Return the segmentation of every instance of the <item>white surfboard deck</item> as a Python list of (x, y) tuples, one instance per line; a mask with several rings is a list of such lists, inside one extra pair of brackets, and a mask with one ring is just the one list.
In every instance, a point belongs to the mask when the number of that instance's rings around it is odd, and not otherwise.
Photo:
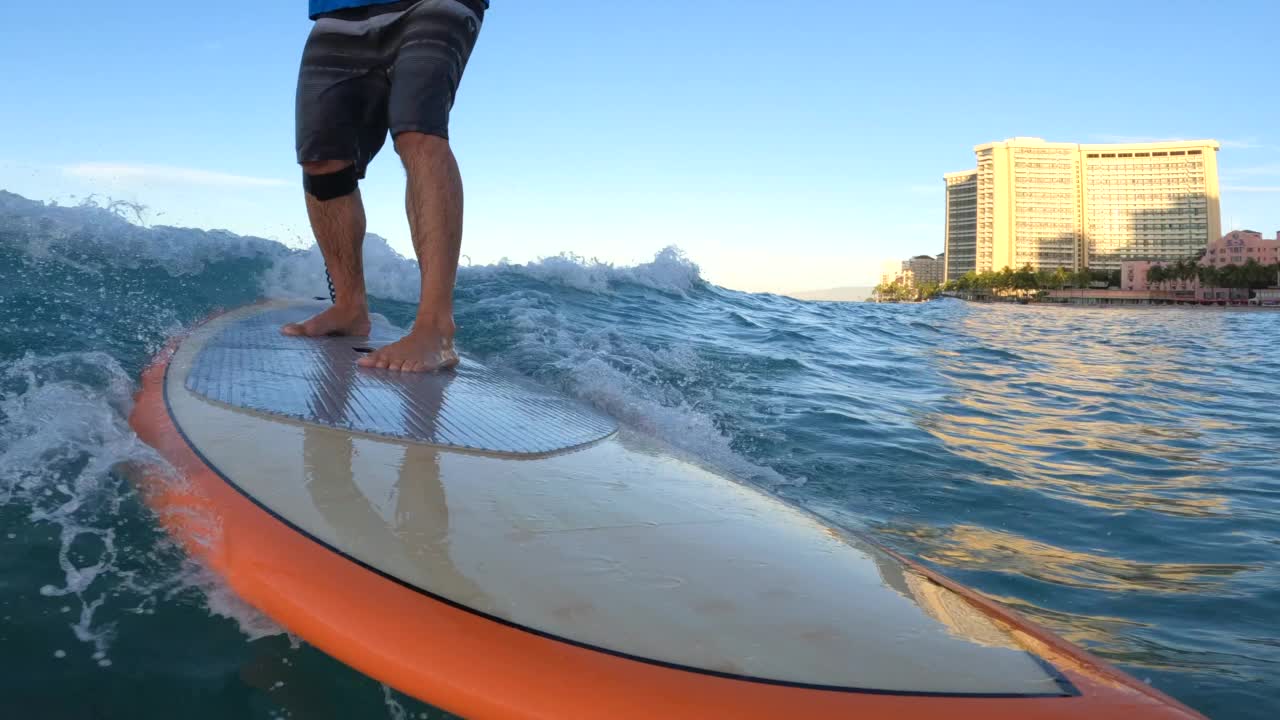
[(419, 377), (355, 367), (358, 349), (371, 341), (353, 338), (306, 339), (261, 334), (262, 328), (304, 318), (318, 308), (309, 303), (272, 302), (232, 311), (197, 328), (175, 351), (164, 383), (169, 412), (191, 446), (229, 483), (303, 534), (412, 588), (488, 617), (566, 641), (656, 663), (773, 682), (890, 692), (992, 695), (1061, 695), (1060, 679), (1006, 630), (958, 596), (875, 547), (773, 497), (677, 457), (576, 402), (487, 370), (465, 356), (458, 372)]

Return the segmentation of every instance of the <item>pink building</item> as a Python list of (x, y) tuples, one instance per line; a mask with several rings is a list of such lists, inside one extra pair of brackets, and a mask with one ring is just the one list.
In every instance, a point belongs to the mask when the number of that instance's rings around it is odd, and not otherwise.
[[(1202, 266), (1223, 267), (1229, 265), (1244, 265), (1251, 259), (1262, 265), (1280, 264), (1280, 231), (1274, 240), (1263, 238), (1261, 233), (1249, 230), (1237, 230), (1229, 233), (1208, 245), (1204, 254), (1197, 262)], [(1147, 280), (1147, 273), (1153, 266), (1167, 266), (1171, 263), (1161, 261), (1121, 261), (1121, 289), (1129, 291), (1165, 291), (1173, 294), (1173, 299), (1218, 300), (1247, 300), (1248, 292), (1241, 289), (1210, 288), (1202, 289), (1197, 278), (1186, 280), (1173, 280), (1160, 283), (1158, 287), (1151, 287)]]
[(1201, 265), (1213, 265), (1220, 267), (1230, 264), (1243, 265), (1250, 259), (1256, 260), (1259, 264), (1268, 265), (1280, 262), (1280, 231), (1274, 240), (1264, 239), (1261, 233), (1248, 230), (1237, 230), (1229, 233), (1220, 240), (1210, 244), (1201, 260)]

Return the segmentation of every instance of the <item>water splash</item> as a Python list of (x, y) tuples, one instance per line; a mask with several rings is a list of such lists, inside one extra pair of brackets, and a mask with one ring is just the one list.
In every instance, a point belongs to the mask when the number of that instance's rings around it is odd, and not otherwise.
[(0, 367), (0, 490), (0, 504), (24, 508), (30, 521), (58, 528), (58, 563), (62, 582), (43, 585), (39, 593), (45, 597), (73, 599), (78, 606), (76, 621), (69, 626), (77, 639), (94, 647), (94, 660), (109, 665), (106, 653), (113, 631), (111, 622), (99, 622), (96, 617), (118, 577), (118, 555), (114, 519), (130, 489), (112, 470), (120, 462), (156, 462), (156, 455), (129, 430), (126, 419), (130, 403), (130, 380), (118, 363), (105, 353), (76, 353), (42, 356), (31, 353)]

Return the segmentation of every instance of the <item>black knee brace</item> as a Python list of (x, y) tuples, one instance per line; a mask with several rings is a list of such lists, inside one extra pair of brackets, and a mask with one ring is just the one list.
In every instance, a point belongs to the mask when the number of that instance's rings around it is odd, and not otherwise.
[(323, 202), (349, 195), (355, 192), (358, 186), (358, 179), (356, 170), (354, 165), (350, 165), (343, 169), (332, 173), (313, 175), (303, 173), (303, 185), (306, 192), (318, 200)]

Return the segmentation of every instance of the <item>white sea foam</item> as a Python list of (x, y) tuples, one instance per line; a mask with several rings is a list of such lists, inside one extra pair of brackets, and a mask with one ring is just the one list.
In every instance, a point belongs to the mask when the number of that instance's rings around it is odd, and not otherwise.
[(381, 684), (385, 706), (387, 709), (390, 720), (405, 720), (409, 717), (408, 713), (395, 697), (395, 693), (390, 687), (385, 684)]
[[(120, 612), (151, 615), (158, 600), (193, 588), (202, 591), (211, 613), (232, 618), (251, 639), (282, 631), (240, 601), (221, 582), (190, 560), (178, 570), (162, 550), (123, 545), (120, 535), (121, 509), (136, 491), (116, 470), (126, 465), (166, 466), (163, 460), (131, 431), (126, 420), (132, 404), (133, 382), (114, 358), (100, 351), (42, 356), (31, 353), (0, 368), (0, 504), (24, 509), (32, 523), (56, 527), (59, 544), (57, 563), (61, 578), (38, 589), (42, 596), (72, 601), (60, 609), (69, 615), (69, 634), (90, 648), (91, 659), (104, 668), (111, 664), (109, 652)], [(135, 603), (129, 610), (120, 610), (120, 601)], [(109, 597), (115, 602), (114, 610), (105, 609)]]
[(234, 622), (245, 637), (250, 641), (275, 635), (288, 634), (280, 625), (236, 594), (221, 576), (195, 560), (187, 559), (178, 575), (179, 582), (177, 587), (182, 590), (193, 588), (200, 591), (204, 599), (205, 605), (211, 615), (226, 618)]
[(657, 253), (652, 261), (634, 266), (617, 266), (610, 263), (566, 253), (523, 264), (511, 263), (505, 260), (494, 265), (462, 268), (461, 276), (465, 279), (470, 275), (478, 277), (497, 272), (510, 272), (554, 285), (595, 293), (605, 293), (624, 285), (637, 285), (671, 294), (683, 295), (702, 282), (698, 266), (686, 257), (680, 249), (670, 245)]
[[(223, 230), (205, 230), (146, 225), (147, 209), (140, 205), (90, 196), (73, 208), (30, 201), (0, 190), (0, 213), (7, 214), (6, 223), (14, 230), (25, 230), (22, 240), (26, 254), (33, 259), (64, 264), (86, 272), (97, 273), (97, 264), (107, 258), (113, 267), (134, 268), (150, 262), (173, 276), (192, 276), (204, 270), (210, 262), (235, 258), (278, 258), (291, 254), (283, 244), (263, 238), (239, 235)], [(102, 256), (89, 263), (76, 259), (96, 251)]]
[[(634, 266), (619, 266), (570, 254), (562, 254), (523, 264), (502, 261), (494, 265), (461, 267), (459, 273), (460, 282), (482, 280), (496, 273), (511, 273), (554, 285), (595, 293), (606, 293), (621, 285), (632, 284), (672, 294), (684, 294), (702, 282), (699, 268), (676, 247), (667, 247), (658, 253), (653, 261)], [(364, 243), (364, 266), (367, 291), (374, 296), (416, 304), (420, 291), (420, 276), (417, 261), (399, 254), (383, 237), (368, 233)], [(317, 246), (313, 245), (306, 250), (285, 252), (275, 255), (273, 265), (261, 280), (263, 294), (268, 297), (326, 297), (328, 293), (323, 256)]]
[(29, 354), (0, 368), (0, 413), (6, 421), (0, 426), (0, 504), (16, 503), (28, 511), (31, 521), (55, 525), (59, 530), (58, 562), (63, 582), (40, 587), (42, 596), (73, 598), (79, 610), (69, 628), (77, 639), (94, 647), (94, 660), (106, 660), (105, 652), (112, 636), (112, 624), (96, 617), (111, 586), (111, 580), (99, 581), (114, 574), (118, 554), (114, 518), (128, 489), (112, 470), (118, 463), (154, 461), (156, 455), (131, 432), (125, 419), (129, 410), (131, 383), (118, 363), (103, 352), (40, 356)]
[[(417, 261), (400, 255), (380, 236), (371, 233), (366, 235), (363, 255), (367, 291), (373, 296), (411, 303), (417, 303), (421, 284)], [(265, 297), (328, 297), (324, 259), (317, 245), (313, 245), (306, 250), (285, 252), (275, 256), (272, 266), (262, 277), (260, 285)]]

